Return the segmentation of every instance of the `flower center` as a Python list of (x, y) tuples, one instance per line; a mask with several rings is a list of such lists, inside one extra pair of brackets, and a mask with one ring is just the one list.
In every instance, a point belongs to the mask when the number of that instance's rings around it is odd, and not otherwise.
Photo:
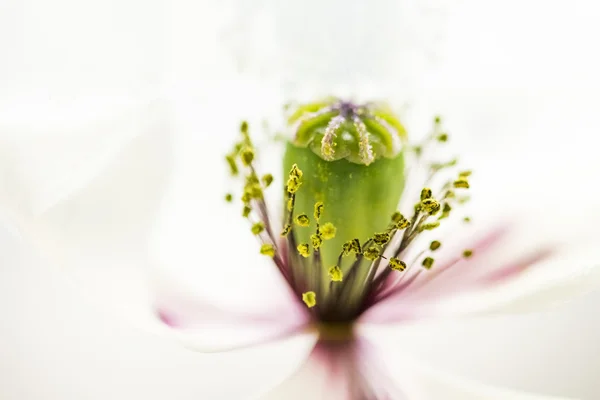
[[(442, 180), (437, 188), (432, 184), (438, 176), (456, 166), (456, 160), (433, 162), (424, 157), (429, 147), (447, 142), (449, 136), (442, 131), (439, 118), (435, 119), (432, 132), (423, 143), (401, 152), (393, 149), (394, 138), (400, 141), (399, 122), (379, 109), (366, 105), (339, 102), (306, 106), (291, 118), (296, 130), (294, 141), (287, 144), (284, 164), (287, 174), (283, 185), (285, 194), (283, 227), (276, 236), (263, 192), (274, 182), (271, 174), (259, 176), (255, 167), (255, 149), (249, 135), (246, 122), (241, 125), (242, 138), (227, 157), (232, 175), (239, 175), (239, 162), (247, 172), (241, 198), (243, 205), (242, 215), (251, 221), (251, 230), (262, 242), (260, 253), (273, 259), (275, 265), (311, 315), (316, 328), (323, 339), (338, 340), (351, 337), (353, 322), (372, 305), (393, 294), (411, 287), (420, 275), (434, 269), (435, 253), (443, 246), (440, 237), (433, 237), (421, 252), (412, 249), (415, 239), (437, 232), (439, 226), (455, 213), (455, 208), (469, 199), (462, 193), (469, 188), (470, 171), (459, 171)], [(403, 193), (406, 179), (405, 156), (413, 156), (411, 171), (423, 166), (427, 173), (413, 199), (409, 197), (412, 193)], [(409, 199), (407, 216), (396, 210), (402, 194), (402, 200)], [(343, 147), (352, 141), (346, 137), (354, 138), (356, 147)], [(471, 257), (472, 251), (466, 250), (463, 257)], [(232, 201), (234, 195), (228, 194), (225, 199)]]

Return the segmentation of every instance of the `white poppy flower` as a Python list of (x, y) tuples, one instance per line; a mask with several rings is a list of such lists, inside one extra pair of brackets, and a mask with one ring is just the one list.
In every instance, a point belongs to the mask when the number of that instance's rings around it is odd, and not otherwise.
[[(248, 227), (239, 224), (242, 212), (222, 200), (229, 183), (221, 171), (227, 168), (220, 155), (226, 153), (228, 134), (237, 130), (238, 120), (216, 117), (215, 124), (200, 122), (206, 133), (174, 136), (165, 127), (122, 139), (110, 153), (98, 146), (83, 180), (75, 179), (81, 168), (47, 169), (72, 152), (28, 153), (24, 144), (21, 154), (43, 154), (28, 168), (11, 170), (13, 183), (26, 176), (71, 183), (56, 191), (12, 191), (3, 195), (22, 231), (52, 257), (86, 295), (141, 328), (176, 338), (195, 351), (233, 351), (250, 370), (254, 387), (236, 396), (307, 396), (314, 390), (314, 398), (371, 399), (422, 398), (525, 399), (548, 398), (486, 387), (431, 368), (410, 356), (410, 345), (395, 342), (405, 332), (435, 327), (433, 320), (538, 310), (599, 286), (600, 273), (591, 254), (573, 246), (561, 246), (566, 227), (560, 213), (537, 220), (538, 208), (547, 204), (534, 185), (525, 185), (509, 167), (506, 171), (480, 166), (471, 178), (466, 171), (451, 174), (455, 163), (435, 166), (433, 179), (425, 186), (433, 162), (444, 161), (445, 133), (436, 121), (418, 164), (400, 133), (401, 123), (386, 109), (337, 101), (320, 105), (333, 115), (311, 127), (316, 115), (308, 114), (296, 128), (322, 139), (310, 149), (288, 148), (287, 157), (297, 158), (298, 167), (287, 176), (279, 173), (282, 152), (261, 143), (243, 141), (240, 149), (248, 168), (275, 168), (270, 189), (264, 188), (271, 179), (247, 179), (251, 220), (265, 246), (262, 254)], [(357, 171), (379, 171), (358, 184), (361, 190), (346, 204), (344, 192), (355, 189), (348, 174), (324, 183), (336, 202), (313, 198), (315, 179), (328, 163), (343, 163)], [(278, 213), (285, 212), (285, 202), (276, 188), (298, 184), (291, 230), (283, 241), (279, 236), (289, 219), (280, 224)], [(347, 137), (335, 128), (336, 116), (358, 135), (365, 122), (368, 141), (340, 155)], [(339, 238), (338, 253), (351, 253), (333, 270), (326, 260), (338, 259), (325, 250)], [(305, 259), (290, 242), (296, 234), (299, 241), (313, 239)], [(399, 192), (386, 190), (406, 180), (400, 208), (406, 219), (394, 213)], [(149, 107), (132, 119), (134, 126), (161, 112)], [(460, 192), (472, 184), (473, 200), (460, 208)], [(391, 161), (400, 155), (406, 159), (388, 171), (380, 169), (387, 156)], [(389, 210), (372, 207), (372, 194), (383, 196)], [(322, 200), (324, 208), (319, 217), (320, 233), (311, 207)], [(332, 155), (327, 148), (327, 133), (318, 126), (335, 134)], [(348, 229), (360, 241), (344, 248)], [(363, 121), (372, 114), (386, 122), (376, 126)], [(57, 148), (76, 142), (55, 140)], [(406, 349), (406, 356), (398, 357), (395, 348)], [(320, 157), (349, 158), (330, 162)], [(24, 209), (23, 204), (48, 206)], [(263, 209), (262, 199), (273, 202)], [(522, 213), (514, 211), (514, 204), (521, 206)]]

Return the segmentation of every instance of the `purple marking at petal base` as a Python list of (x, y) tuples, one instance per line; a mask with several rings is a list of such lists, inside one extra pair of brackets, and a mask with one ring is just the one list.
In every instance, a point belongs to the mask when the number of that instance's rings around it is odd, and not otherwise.
[(158, 309), (157, 308), (156, 313), (158, 317), (163, 323), (172, 328), (177, 328), (178, 324), (174, 315), (164, 310)]
[(486, 284), (496, 284), (508, 279), (512, 278), (528, 269), (528, 268), (537, 263), (548, 258), (556, 252), (551, 248), (544, 248), (510, 264), (502, 267), (481, 278), (476, 282)]

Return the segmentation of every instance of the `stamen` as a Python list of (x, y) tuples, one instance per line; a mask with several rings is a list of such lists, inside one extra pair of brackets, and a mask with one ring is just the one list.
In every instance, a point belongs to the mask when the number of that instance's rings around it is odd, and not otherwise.
[(316, 202), (314, 206), (314, 216), (317, 221), (319, 220), (321, 216), (324, 209), (324, 205), (323, 202)]
[(432, 230), (440, 226), (440, 222), (438, 221), (434, 221), (434, 222), (423, 224), (420, 227), (419, 231)]
[(322, 237), (319, 233), (315, 233), (310, 236), (313, 248), (316, 250), (319, 250), (323, 242), (323, 238)]
[(242, 162), (245, 166), (250, 166), (253, 160), (255, 155), (253, 149), (249, 147), (245, 147), (240, 154)]
[(452, 209), (452, 208), (448, 202), (445, 202), (442, 209), (442, 215), (438, 218), (439, 220), (443, 219), (448, 218)]
[(469, 249), (463, 251), (463, 256), (466, 258), (468, 258), (472, 256), (473, 255), (473, 251)]
[(406, 267), (406, 263), (398, 259), (399, 258), (392, 257), (389, 261), (389, 267), (393, 270), (403, 272), (401, 271), (405, 271)]
[(360, 241), (358, 238), (354, 238), (351, 242), (351, 250), (355, 252), (356, 254), (360, 254), (362, 253), (362, 249)]
[(430, 257), (426, 257), (423, 261), (422, 264), (424, 268), (428, 270), (432, 268), (434, 261), (434, 259)]
[(275, 250), (272, 244), (264, 244), (261, 246), (260, 253), (260, 254), (271, 257), (271, 258), (275, 256)]
[(250, 214), (252, 210), (249, 206), (245, 206), (243, 207), (242, 216), (245, 218), (247, 218)]
[(230, 174), (233, 176), (237, 176), (239, 174), (239, 170), (234, 155), (227, 155), (226, 158), (226, 160), (229, 165), (230, 170)]
[(440, 203), (436, 200), (432, 198), (427, 198), (423, 200), (422, 200), (420, 204), (422, 210), (430, 215), (435, 215), (441, 208), (441, 207)]
[(298, 177), (290, 175), (287, 182), (287, 189), (288, 193), (293, 194), (295, 194), (301, 185), (302, 183)]
[(298, 253), (305, 258), (308, 258), (310, 255), (310, 247), (308, 243), (302, 243), (297, 246)]
[(367, 259), (372, 261), (375, 260), (380, 257), (380, 251), (377, 247), (373, 246), (371, 246), (363, 251), (363, 256)]
[(328, 271), (328, 273), (331, 279), (331, 281), (336, 282), (341, 282), (343, 279), (343, 273), (341, 269), (338, 265), (333, 265), (335, 266), (330, 267)]
[(392, 218), (395, 223), (396, 223), (396, 227), (398, 230), (402, 230), (407, 228), (411, 226), (412, 223), (406, 218), (401, 214), (398, 212), (394, 214)]
[(443, 143), (447, 142), (449, 137), (447, 133), (440, 133), (436, 138), (438, 142)]
[(431, 189), (429, 188), (423, 188), (420, 195), (421, 201), (432, 198), (433, 197), (433, 193)]
[(309, 226), (310, 222), (310, 221), (309, 217), (305, 214), (300, 214), (302, 215), (298, 215), (295, 219), (296, 224), (300, 226), (305, 227)]
[(430, 243), (430, 250), (433, 251), (434, 251), (440, 248), (441, 246), (441, 242), (435, 240)]
[(282, 238), (283, 237), (285, 237), (291, 232), (292, 228), (292, 225), (290, 224), (285, 224), (284, 228), (281, 233)]
[(463, 188), (467, 189), (470, 187), (469, 183), (467, 179), (463, 177), (459, 177), (459, 179), (458, 179), (453, 182), (453, 186), (456, 188)]
[(265, 188), (269, 187), (273, 181), (273, 179), (274, 179), (272, 174), (266, 174), (262, 176), (262, 181)]
[(374, 242), (378, 245), (382, 246), (386, 244), (390, 241), (390, 236), (389, 232), (385, 232), (381, 233), (375, 233), (373, 239)]
[(314, 307), (317, 303), (316, 297), (316, 293), (314, 291), (311, 291), (303, 293), (302, 298), (303, 302), (305, 303), (308, 308), (310, 308)]
[(251, 230), (254, 235), (258, 235), (264, 231), (265, 227), (264, 223), (260, 222), (256, 222), (258, 223), (253, 224), (251, 228)]

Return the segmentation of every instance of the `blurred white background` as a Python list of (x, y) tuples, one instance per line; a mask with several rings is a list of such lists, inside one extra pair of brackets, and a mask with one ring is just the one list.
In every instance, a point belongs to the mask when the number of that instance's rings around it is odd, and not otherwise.
[[(112, 0), (82, 1), (3, 0), (0, 4), (0, 136), (8, 141), (67, 133), (84, 136), (97, 127), (98, 121), (118, 120), (126, 111), (169, 100), (174, 135), (200, 136), (198, 144), (211, 145), (213, 138), (201, 131), (203, 118), (230, 106), (237, 114), (255, 115), (286, 98), (326, 91), (373, 93), (408, 105), (408, 124), (418, 130), (426, 126), (432, 113), (442, 112), (455, 135), (476, 144), (480, 152), (468, 156), (475, 158), (501, 154), (505, 163), (516, 162), (531, 180), (547, 182), (549, 198), (557, 191), (588, 187), (573, 193), (572, 200), (582, 196), (592, 205), (598, 200), (597, 117), (600, 61), (597, 48), (599, 10), (596, 1), (508, 1), (472, 0), (417, 2), (385, 0), (316, 2), (236, 1), (217, 2)], [(216, 399), (216, 390), (237, 375), (241, 386), (253, 378), (225, 357), (199, 355), (134, 329), (100, 308), (86, 302), (77, 290), (16, 234), (7, 211), (0, 232), (0, 398), (9, 400), (84, 399)], [(593, 293), (544, 315), (489, 321), (475, 339), (449, 326), (442, 337), (425, 337), (431, 344), (423, 356), (462, 374), (510, 387), (593, 400), (600, 397), (600, 344), (600, 293)], [(33, 212), (50, 206), (61, 198), (46, 199), (46, 188), (31, 187), (27, 191), (35, 201), (17, 206)], [(2, 171), (1, 193), (17, 190), (12, 171)], [(229, 375), (214, 375), (215, 366), (228, 365)], [(301, 16), (307, 13), (316, 17), (311, 25)], [(11, 158), (10, 147), (3, 148), (0, 156)]]

